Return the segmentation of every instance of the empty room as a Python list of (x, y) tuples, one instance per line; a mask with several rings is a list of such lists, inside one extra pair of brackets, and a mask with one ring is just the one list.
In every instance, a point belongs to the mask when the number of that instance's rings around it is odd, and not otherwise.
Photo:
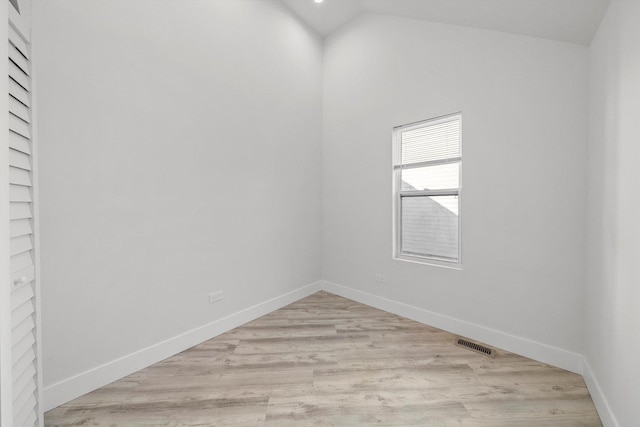
[(0, 272), (6, 285), (0, 286), (0, 427), (135, 426), (577, 426), (640, 427), (640, 59), (640, 0), (5, 0), (1, 29), (7, 36), (0, 159)]

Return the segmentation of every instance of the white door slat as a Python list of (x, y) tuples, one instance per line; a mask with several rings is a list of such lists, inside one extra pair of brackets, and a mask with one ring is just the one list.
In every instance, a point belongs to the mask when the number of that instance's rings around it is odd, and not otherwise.
[(10, 184), (10, 202), (26, 202), (28, 203), (32, 201), (30, 187), (19, 185)]
[(27, 412), (27, 416), (25, 420), (21, 422), (24, 427), (38, 427), (36, 413), (36, 411), (29, 411), (31, 412)]
[(14, 274), (17, 275), (20, 271), (30, 267), (34, 265), (32, 255), (30, 251), (28, 251), (10, 257), (10, 263), (12, 278)]
[(35, 342), (34, 334), (30, 334), (25, 337), (12, 348), (12, 356), (13, 360), (17, 359), (31, 348), (32, 348)]
[(37, 419), (35, 413), (35, 408), (37, 404), (34, 393), (25, 403), (22, 408), (17, 411), (19, 412), (14, 412), (14, 425), (22, 427), (34, 427)]
[(10, 257), (11, 274), (17, 274), (21, 270), (29, 267), (34, 265), (32, 256), (31, 252), (27, 251), (28, 252), (21, 253)]
[(18, 414), (22, 410), (25, 405), (29, 404), (30, 397), (35, 397), (34, 394), (36, 387), (35, 379), (33, 377), (26, 385), (22, 390), (14, 390), (14, 399), (13, 406), (14, 414)]
[(9, 61), (9, 74), (10, 78), (16, 82), (26, 90), (30, 92), (31, 91), (30, 80), (28, 75), (23, 72), (20, 68), (13, 63), (14, 62)]
[(11, 275), (13, 281), (18, 280), (23, 281), (24, 278), (24, 283), (28, 283), (32, 282), (35, 278), (35, 268), (33, 264), (31, 264), (17, 271)]
[(36, 410), (33, 410), (28, 413), (28, 417), (27, 418), (23, 423), (26, 427), (38, 427), (37, 421)]
[[(25, 302), (12, 311), (11, 325), (12, 329), (13, 329), (34, 313), (35, 309), (33, 299), (30, 299)], [(23, 338), (15, 339), (14, 344), (16, 344)]]
[(26, 379), (36, 376), (36, 368), (33, 363), (29, 363), (25, 365), (24, 369), (20, 370), (21, 371), (16, 370), (15, 373), (18, 374), (13, 377), (13, 389), (20, 389), (24, 388), (25, 384), (27, 383)]
[(11, 96), (9, 96), (9, 112), (14, 115), (18, 117), (24, 121), (30, 123), (31, 121), (30, 115), (29, 108), (22, 103)]
[(10, 114), (9, 117), (9, 129), (14, 132), (18, 134), (23, 136), (28, 139), (31, 139), (31, 133), (29, 128), (29, 124), (14, 115)]
[(33, 248), (30, 236), (20, 236), (22, 237), (12, 238), (10, 242), (10, 255), (13, 256), (25, 252), (29, 251)]
[(30, 75), (30, 69), (29, 62), (13, 44), (9, 42), (8, 49), (8, 56), (12, 62), (14, 62), (25, 74)]
[(31, 299), (34, 295), (32, 286), (25, 286), (21, 287), (14, 287), (13, 290), (11, 300), (11, 310), (14, 311), (18, 307), (23, 304), (27, 301)]
[(32, 234), (31, 220), (27, 219), (20, 219), (16, 220), (10, 221), (10, 237), (17, 237)]
[(14, 167), (27, 170), (31, 170), (31, 165), (30, 156), (24, 153), (11, 149), (9, 151), (9, 164)]
[(28, 59), (30, 58), (30, 54), (26, 43), (15, 29), (10, 25), (9, 28), (9, 42), (15, 46), (21, 53), (24, 56)]
[(9, 180), (10, 184), (13, 184), (30, 187), (32, 186), (31, 178), (31, 174), (27, 170), (11, 167), (9, 169)]
[(30, 140), (26, 138), (13, 132), (9, 132), (9, 144), (10, 148), (23, 153), (27, 154), (31, 154), (31, 145)]
[(36, 373), (35, 365), (32, 362), (23, 372), (19, 373), (13, 380), (13, 388), (17, 390), (23, 389), (27, 384), (29, 379), (34, 377)]
[(27, 203), (10, 203), (10, 220), (25, 218), (32, 218), (31, 204)]
[(12, 328), (12, 341), (17, 343), (21, 340), (28, 334), (33, 333), (33, 329), (35, 328), (35, 324), (32, 316), (28, 316), (20, 323), (14, 328)]
[(12, 367), (13, 372), (22, 372), (28, 368), (29, 364), (32, 364), (35, 359), (35, 350), (32, 348), (28, 348), (26, 352), (19, 358), (13, 362)]
[(26, 414), (26, 418), (22, 419), (15, 418), (14, 421), (15, 425), (19, 425), (23, 427), (38, 427), (36, 415), (36, 411), (32, 410), (33, 411), (27, 411)]
[(27, 106), (31, 106), (29, 92), (17, 83), (11, 79), (9, 79), (9, 94)]

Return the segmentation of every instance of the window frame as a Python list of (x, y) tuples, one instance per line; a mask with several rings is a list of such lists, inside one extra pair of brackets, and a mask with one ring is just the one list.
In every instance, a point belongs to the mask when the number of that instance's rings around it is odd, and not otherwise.
[[(463, 161), (463, 121), (462, 112), (456, 112), (441, 116), (394, 127), (392, 137), (393, 214), (393, 259), (462, 270), (462, 211), (461, 206), (463, 183), (462, 179)], [(439, 257), (402, 252), (402, 199), (406, 197), (421, 197), (443, 196), (458, 196), (458, 260), (449, 260)], [(459, 142), (459, 156), (451, 158), (406, 164), (402, 165), (402, 132), (410, 131), (416, 129), (435, 125), (455, 120), (458, 120), (460, 125)], [(401, 191), (401, 174), (403, 169), (407, 169), (453, 163), (459, 163), (458, 189), (410, 191)]]

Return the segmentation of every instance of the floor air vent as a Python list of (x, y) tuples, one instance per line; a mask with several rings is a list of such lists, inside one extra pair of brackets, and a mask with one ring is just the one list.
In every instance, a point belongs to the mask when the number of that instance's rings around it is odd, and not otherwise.
[(458, 337), (455, 341), (456, 345), (469, 349), (483, 355), (490, 357), (495, 357), (495, 350), (486, 346), (473, 342), (463, 338)]

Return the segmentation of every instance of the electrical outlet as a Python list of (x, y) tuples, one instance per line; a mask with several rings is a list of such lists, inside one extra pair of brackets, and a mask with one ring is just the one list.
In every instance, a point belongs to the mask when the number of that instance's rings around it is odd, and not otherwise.
[(375, 281), (379, 283), (385, 283), (385, 276), (381, 274), (376, 274), (375, 277)]
[(221, 291), (217, 291), (219, 292), (216, 292), (209, 294), (209, 303), (212, 303), (220, 301), (223, 299), (223, 292)]

